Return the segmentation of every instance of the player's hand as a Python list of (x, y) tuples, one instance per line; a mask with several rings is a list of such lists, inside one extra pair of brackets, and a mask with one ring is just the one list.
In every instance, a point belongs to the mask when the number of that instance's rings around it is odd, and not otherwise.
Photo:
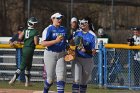
[(96, 50), (94, 50), (96, 49), (92, 50), (92, 55), (95, 55), (96, 54)]
[(81, 48), (80, 51), (85, 52), (86, 52), (85, 48)]
[(18, 43), (19, 42), (15, 41), (13, 43), (14, 45)]
[(59, 35), (58, 37), (57, 35), (56, 41), (57, 43), (61, 42), (64, 38), (63, 36)]
[(17, 41), (17, 44), (21, 44), (21, 42)]
[(13, 46), (15, 45), (11, 42), (9, 43), (12, 48)]

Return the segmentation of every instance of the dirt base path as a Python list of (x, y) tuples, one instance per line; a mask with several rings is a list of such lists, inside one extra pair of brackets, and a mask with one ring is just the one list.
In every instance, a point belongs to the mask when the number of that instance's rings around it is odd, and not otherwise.
[[(43, 93), (43, 91), (39, 91), (31, 90), (17, 89), (0, 89), (0, 93)], [(48, 93), (56, 93), (58, 92), (51, 91)], [(69, 93), (71, 92), (67, 92), (65, 93)]]
[(29, 90), (19, 89), (0, 89), (0, 93), (33, 93), (34, 91), (33, 90)]

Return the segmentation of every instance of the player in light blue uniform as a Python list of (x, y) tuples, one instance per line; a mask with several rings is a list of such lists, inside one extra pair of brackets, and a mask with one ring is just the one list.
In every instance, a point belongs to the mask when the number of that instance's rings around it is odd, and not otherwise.
[(57, 89), (58, 93), (64, 93), (65, 82), (66, 74), (66, 63), (64, 61), (65, 52), (67, 43), (66, 41), (67, 39), (67, 29), (66, 31), (65, 27), (61, 26), (63, 15), (59, 14), (61, 13), (56, 13), (51, 16), (52, 24), (53, 25), (50, 25), (46, 28), (44, 30), (42, 34), (42, 42), (41, 44), (45, 47), (46, 47), (45, 51), (44, 52), (44, 61), (47, 75), (47, 79), (44, 82), (44, 92), (42, 93), (48, 93), (49, 89), (53, 83), (56, 75), (57, 81)]
[(74, 80), (72, 87), (72, 93), (86, 93), (87, 85), (88, 81), (92, 71), (93, 67), (93, 58), (92, 60), (93, 54), (97, 53), (96, 52), (95, 50), (96, 44), (96, 36), (94, 32), (90, 29), (90, 25), (91, 23), (89, 18), (87, 17), (81, 20), (80, 21), (80, 27), (81, 31), (77, 31), (74, 36), (75, 40), (78, 37), (82, 38), (82, 47), (79, 48), (79, 46), (76, 50), (76, 55), (75, 59), (72, 63), (72, 72)]

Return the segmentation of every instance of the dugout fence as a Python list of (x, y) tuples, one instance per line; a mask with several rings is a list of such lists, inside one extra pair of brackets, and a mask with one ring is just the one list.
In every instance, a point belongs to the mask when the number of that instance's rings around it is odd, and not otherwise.
[[(102, 41), (99, 45), (99, 62), (98, 69), (99, 67), (98, 73), (99, 71), (99, 86), (101, 86), (111, 88), (118, 88), (135, 89), (140, 89), (139, 81), (140, 79), (140, 63), (138, 61), (134, 60), (134, 57), (135, 53), (138, 53), (138, 51), (140, 48), (140, 46), (130, 46), (126, 44), (105, 44), (104, 47)], [(114, 51), (109, 51), (112, 50)]]

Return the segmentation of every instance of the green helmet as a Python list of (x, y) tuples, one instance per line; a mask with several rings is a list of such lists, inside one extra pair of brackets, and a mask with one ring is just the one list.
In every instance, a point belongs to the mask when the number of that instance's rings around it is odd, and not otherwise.
[(30, 17), (32, 18), (29, 18), (27, 22), (28, 26), (32, 27), (35, 23), (38, 23), (38, 20), (34, 17)]

